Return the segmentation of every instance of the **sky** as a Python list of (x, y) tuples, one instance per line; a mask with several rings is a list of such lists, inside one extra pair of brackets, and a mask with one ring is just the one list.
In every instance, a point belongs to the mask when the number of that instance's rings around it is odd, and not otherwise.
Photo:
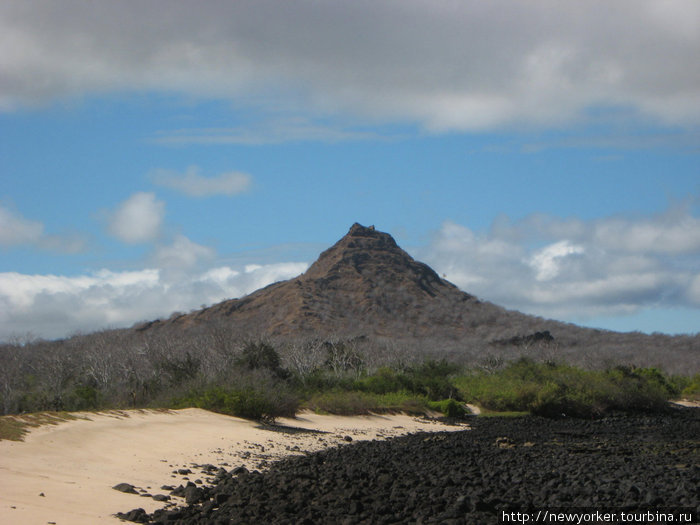
[(624, 331), (697, 333), (700, 328), (700, 3), (695, 0), (530, 0), (212, 1), (153, 0), (145, 2), (24, 1), (0, 3), (0, 341), (56, 338), (163, 317), (240, 296), (272, 282), (297, 276), (356, 222), (391, 233), (399, 245), (465, 291), (510, 309), (587, 326)]

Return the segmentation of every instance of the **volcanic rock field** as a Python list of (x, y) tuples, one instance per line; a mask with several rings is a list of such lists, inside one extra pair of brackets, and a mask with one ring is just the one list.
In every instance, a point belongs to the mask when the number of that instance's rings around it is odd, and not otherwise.
[(621, 415), (592, 420), (527, 417), (470, 418), (471, 431), (420, 433), (383, 441), (360, 442), (278, 462), (264, 473), (238, 468), (203, 468), (203, 476), (210, 475), (211, 485), (189, 485), (173, 488), (173, 494), (187, 497), (187, 506), (159, 510), (150, 515), (139, 509), (117, 514), (120, 518), (141, 523), (219, 524), (240, 523), (260, 524), (399, 523), (478, 524), (505, 523), (503, 512), (531, 512), (533, 517), (540, 510), (637, 511), (668, 509), (691, 513), (696, 524), (700, 507), (700, 408), (676, 408), (663, 415)]

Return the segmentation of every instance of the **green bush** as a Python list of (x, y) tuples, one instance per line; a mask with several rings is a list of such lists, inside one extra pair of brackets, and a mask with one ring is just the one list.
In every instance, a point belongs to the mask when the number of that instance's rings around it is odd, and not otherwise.
[(464, 404), (458, 402), (454, 399), (447, 399), (445, 400), (428, 402), (431, 409), (439, 411), (449, 418), (460, 419), (465, 417), (470, 414)]
[(700, 400), (700, 374), (696, 374), (688, 383), (681, 391), (680, 396), (685, 399), (696, 400)]
[(425, 398), (406, 392), (390, 392), (383, 394), (375, 394), (358, 391), (336, 391), (321, 392), (314, 395), (307, 401), (306, 406), (310, 409), (320, 413), (324, 413), (340, 415), (366, 415), (372, 413), (388, 413), (403, 412), (411, 414), (424, 414), (428, 406), (428, 402)]
[(237, 366), (250, 370), (268, 370), (278, 377), (284, 379), (290, 374), (281, 367), (281, 360), (279, 355), (272, 345), (262, 341), (257, 342), (250, 342), (246, 343), (242, 352), (234, 361)]
[(102, 404), (102, 394), (97, 388), (87, 385), (83, 385), (81, 386), (77, 386), (67, 401), (66, 406), (66, 410), (87, 410), (100, 408)]
[(406, 380), (402, 375), (387, 367), (379, 368), (373, 375), (355, 381), (352, 387), (363, 392), (368, 392), (376, 394), (385, 394), (391, 392), (397, 392), (406, 388)]
[(452, 380), (452, 376), (459, 371), (459, 367), (442, 359), (441, 361), (428, 361), (417, 367), (408, 370), (406, 374), (409, 390), (412, 392), (423, 395), (432, 400), (436, 400), (457, 397), (460, 395)]
[(458, 366), (444, 361), (428, 361), (418, 366), (410, 368), (403, 372), (398, 372), (389, 368), (381, 368), (371, 375), (353, 382), (352, 389), (375, 394), (382, 394), (405, 391), (434, 400), (450, 398), (459, 396), (458, 388), (452, 383), (452, 375), (459, 370)]
[(296, 375), (291, 378), (290, 382), (298, 393), (304, 397), (308, 398), (315, 393), (336, 390), (353, 390), (355, 384), (351, 378), (339, 376), (332, 374), (327, 371), (317, 369), (302, 378)]
[(524, 410), (535, 401), (537, 394), (541, 387), (537, 383), (513, 378), (501, 373), (493, 374), (479, 373), (458, 378), (454, 381), (463, 399), (468, 402), (472, 402), (494, 411), (520, 411)]
[(311, 410), (320, 413), (324, 413), (340, 415), (356, 415), (367, 414), (375, 412), (380, 408), (376, 396), (367, 393), (354, 391), (329, 391), (315, 394), (306, 404)]
[(525, 411), (550, 417), (568, 416), (581, 417), (598, 417), (612, 410), (629, 411), (658, 411), (666, 409), (668, 399), (678, 391), (671, 381), (657, 369), (635, 369), (627, 367), (617, 367), (604, 371), (590, 371), (552, 363), (537, 363), (529, 359), (519, 359), (496, 373), (477, 372), (454, 380), (465, 400), (475, 402), (487, 409), (495, 411)]
[(634, 369), (634, 373), (645, 380), (649, 383), (655, 385), (663, 391), (668, 398), (679, 396), (681, 390), (676, 386), (672, 380), (656, 367), (651, 367), (649, 368), (640, 368)]
[(296, 396), (285, 390), (257, 389), (249, 387), (239, 388), (210, 387), (200, 392), (192, 392), (187, 396), (176, 400), (172, 403), (175, 408), (194, 407), (253, 420), (273, 420), (278, 417), (293, 417), (298, 409), (299, 402)]
[(20, 395), (17, 403), (18, 409), (18, 413), (31, 413), (49, 410), (57, 404), (53, 400), (45, 391), (39, 390), (31, 390), (25, 392)]
[(659, 411), (668, 407), (668, 400), (671, 396), (666, 388), (653, 378), (651, 380), (639, 373), (639, 369), (618, 366), (605, 372), (610, 381), (608, 398), (606, 399), (609, 409), (627, 411)]

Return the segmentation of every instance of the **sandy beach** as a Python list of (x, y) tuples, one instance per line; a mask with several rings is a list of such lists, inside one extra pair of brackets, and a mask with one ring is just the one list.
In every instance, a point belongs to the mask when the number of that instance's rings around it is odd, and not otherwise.
[[(456, 427), (406, 415), (384, 415), (345, 417), (302, 413), (295, 419), (279, 419), (276, 427), (266, 427), (254, 422), (195, 409), (171, 411), (136, 410), (79, 415), (85, 418), (34, 428), (22, 442), (0, 441), (0, 525), (28, 524), (85, 525), (121, 522), (112, 514), (138, 507), (150, 512), (165, 505), (143, 494), (168, 494), (163, 485), (177, 486), (188, 481), (206, 483), (206, 476), (195, 465), (211, 464), (229, 469), (239, 466), (261, 470), (269, 463), (281, 457), (308, 452), (361, 440), (383, 439), (418, 431), (463, 430), (466, 426)], [(111, 488), (120, 483), (133, 484), (139, 494), (126, 494)], [(284, 431), (283, 426), (316, 431)]]

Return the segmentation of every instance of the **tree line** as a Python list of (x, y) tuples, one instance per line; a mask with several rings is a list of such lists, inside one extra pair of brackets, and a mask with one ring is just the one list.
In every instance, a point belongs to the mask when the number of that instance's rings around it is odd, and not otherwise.
[[(428, 384), (438, 376), (427, 364), (443, 363), (442, 377), (500, 373), (522, 357), (537, 363), (555, 363), (587, 370), (607, 370), (621, 365), (631, 370), (653, 367), (667, 377), (683, 375), (691, 379), (672, 392), (679, 393), (692, 383), (692, 374), (699, 371), (688, 367), (697, 353), (698, 335), (678, 338), (617, 334), (617, 339), (589, 337), (569, 344), (577, 327), (569, 334), (560, 331), (551, 337), (488, 338), (482, 332), (478, 337), (457, 341), (346, 336), (311, 337), (274, 339), (248, 333), (237, 333), (222, 320), (185, 330), (104, 330), (57, 341), (17, 340), (0, 345), (0, 409), (4, 415), (50, 410), (55, 411), (94, 410), (112, 408), (201, 405), (240, 413), (243, 406), (257, 407), (251, 413), (259, 414), (261, 410), (290, 414), (302, 404), (322, 410), (348, 401), (354, 395), (354, 406), (426, 409), (429, 403), (441, 401), (439, 394), (419, 386), (418, 375)], [(374, 391), (365, 385), (387, 378), (387, 370), (404, 378), (393, 391)], [(459, 398), (456, 390), (445, 399)]]

